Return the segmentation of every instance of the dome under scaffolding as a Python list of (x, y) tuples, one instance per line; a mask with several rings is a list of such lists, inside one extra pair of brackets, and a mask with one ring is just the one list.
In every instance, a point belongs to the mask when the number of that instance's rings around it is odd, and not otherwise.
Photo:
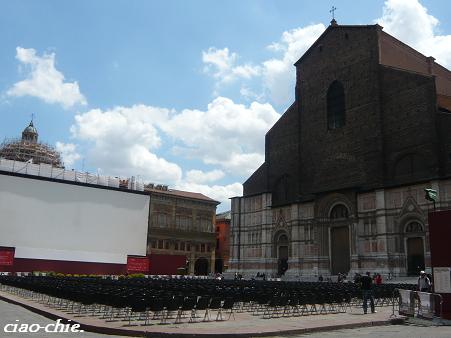
[(38, 142), (38, 133), (32, 122), (23, 130), (21, 139), (5, 139), (0, 146), (0, 157), (11, 160), (25, 162), (30, 162), (36, 164), (44, 163), (45, 164), (50, 164), (56, 167), (65, 168), (62, 162), (60, 153), (58, 152), (50, 145)]

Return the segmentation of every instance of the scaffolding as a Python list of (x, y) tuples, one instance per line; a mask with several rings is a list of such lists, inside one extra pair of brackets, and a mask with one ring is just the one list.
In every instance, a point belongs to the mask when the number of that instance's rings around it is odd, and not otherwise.
[(58, 167), (43, 163), (37, 164), (28, 162), (16, 161), (3, 158), (0, 157), (0, 171), (10, 172), (34, 176), (46, 177), (59, 180), (76, 182), (85, 184), (118, 188), (131, 190), (144, 191), (144, 184), (142, 180), (135, 177), (127, 178), (123, 179), (118, 177), (104, 176), (97, 174), (93, 174), (86, 172), (80, 172), (73, 170), (66, 170), (62, 167)]
[(48, 164), (60, 168), (64, 168), (61, 156), (53, 147), (47, 144), (25, 140), (23, 139), (16, 138), (14, 139), (5, 139), (0, 146), (0, 157), (10, 160), (22, 162), (27, 162), (37, 164)]

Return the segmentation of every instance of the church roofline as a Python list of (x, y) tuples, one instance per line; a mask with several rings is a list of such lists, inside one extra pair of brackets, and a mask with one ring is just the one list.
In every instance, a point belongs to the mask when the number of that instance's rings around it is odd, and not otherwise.
[(378, 24), (373, 24), (375, 25), (329, 25), (326, 29), (318, 38), (307, 50), (294, 64), (294, 66), (296, 66), (300, 64), (305, 57), (309, 55), (311, 52), (328, 32), (333, 29), (360, 29), (364, 28), (369, 29), (378, 29), (382, 30), (383, 27)]
[(451, 78), (451, 71), (447, 68), (436, 62), (436, 61), (435, 57), (431, 56), (427, 56), (409, 45), (393, 36), (382, 30), (382, 34), (388, 37), (401, 46), (406, 49), (411, 53), (419, 57), (421, 57), (425, 59), (432, 58), (433, 60), (434, 67), (436, 66), (446, 71), (447, 78)]
[(437, 76), (432, 74), (427, 74), (420, 72), (407, 69), (393, 66), (388, 65), (384, 64), (379, 64), (381, 67), (391, 69), (398, 71), (403, 71), (401, 72), (408, 73), (414, 75), (422, 76), (428, 78), (433, 78)]

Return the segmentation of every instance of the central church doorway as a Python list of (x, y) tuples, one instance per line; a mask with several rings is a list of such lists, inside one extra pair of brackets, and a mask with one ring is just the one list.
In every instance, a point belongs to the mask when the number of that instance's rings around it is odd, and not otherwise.
[(336, 204), (330, 211), (329, 217), (331, 222), (330, 235), (330, 241), (331, 249), (330, 247), (331, 261), (331, 271), (332, 275), (337, 275), (341, 273), (347, 274), (350, 269), (350, 249), (349, 228), (348, 224), (349, 212), (348, 208), (342, 204)]
[(277, 272), (279, 276), (283, 276), (288, 269), (288, 238), (286, 234), (283, 233), (278, 236), (276, 244), (277, 251), (278, 265), (278, 272)]
[(349, 234), (349, 230), (348, 226), (342, 226), (338, 227), (331, 227), (331, 269), (333, 275), (338, 275), (338, 273), (343, 273), (347, 274), (350, 269), (350, 251)]

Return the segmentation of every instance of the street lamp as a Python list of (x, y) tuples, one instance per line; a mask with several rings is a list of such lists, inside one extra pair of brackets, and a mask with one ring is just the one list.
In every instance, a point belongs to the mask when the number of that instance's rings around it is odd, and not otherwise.
[(433, 189), (427, 188), (425, 190), (424, 188), (425, 194), (425, 199), (429, 201), (433, 202), (434, 211), (436, 210), (436, 206), (435, 204), (437, 200), (437, 191)]

